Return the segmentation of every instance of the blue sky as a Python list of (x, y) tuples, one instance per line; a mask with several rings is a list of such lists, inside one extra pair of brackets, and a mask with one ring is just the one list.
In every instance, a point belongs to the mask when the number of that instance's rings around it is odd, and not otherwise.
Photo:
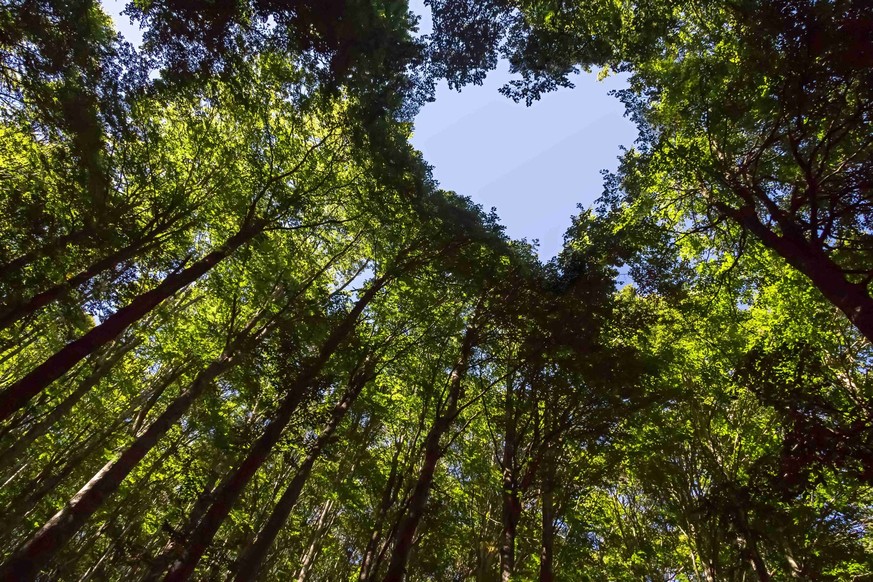
[[(564, 234), (579, 204), (588, 207), (602, 192), (602, 169), (616, 169), (621, 146), (630, 147), (638, 135), (633, 123), (623, 116), (624, 106), (608, 92), (626, 87), (623, 77), (610, 77), (598, 82), (596, 73), (578, 75), (574, 80), (575, 88), (557, 90), (528, 107), (501, 96), (497, 90), (511, 78), (507, 63), (502, 61), (481, 86), (467, 86), (460, 92), (450, 90), (444, 82), (439, 86), (435, 101), (426, 105), (416, 119), (412, 142), (434, 168), (434, 174), (442, 188), (469, 196), (487, 210), (495, 206), (509, 236), (539, 241), (539, 255), (546, 261), (561, 249)], [(410, 8), (421, 17), (420, 33), (430, 32), (429, 12), (421, 0), (410, 0)]]
[[(512, 238), (538, 239), (540, 257), (547, 260), (560, 250), (564, 233), (578, 204), (589, 207), (602, 191), (601, 169), (615, 169), (622, 145), (630, 147), (637, 135), (633, 124), (623, 116), (623, 105), (607, 92), (626, 86), (623, 79), (614, 77), (598, 82), (594, 73), (580, 75), (574, 80), (576, 87), (548, 94), (530, 107), (515, 103), (499, 94), (498, 90), (510, 77), (506, 63), (501, 62), (481, 86), (468, 86), (460, 92), (450, 90), (443, 82), (438, 89), (435, 101), (426, 105), (417, 118), (412, 142), (434, 168), (434, 174), (442, 188), (469, 196), (487, 210), (494, 206)], [(119, 16), (126, 0), (104, 0), (104, 5), (126, 38), (137, 45), (141, 36), (126, 16)], [(411, 0), (411, 9), (424, 16), (422, 0)], [(422, 32), (428, 32), (429, 22), (423, 17), (421, 25)]]
[(441, 85), (435, 102), (427, 104), (416, 119), (413, 143), (434, 168), (434, 174), (442, 187), (468, 196), (488, 209), (495, 206), (511, 237), (540, 240), (539, 254), (545, 260), (560, 251), (564, 233), (578, 204), (589, 206), (602, 192), (601, 169), (615, 169), (621, 146), (631, 146), (637, 134), (633, 124), (623, 116), (623, 105), (607, 92), (625, 85), (623, 79), (611, 78), (599, 83), (594, 75), (581, 75), (575, 80), (576, 88), (548, 94), (530, 107), (515, 103), (499, 94), (498, 90), (510, 77), (503, 63), (501, 68), (491, 73), (483, 85), (464, 88), (460, 94)]

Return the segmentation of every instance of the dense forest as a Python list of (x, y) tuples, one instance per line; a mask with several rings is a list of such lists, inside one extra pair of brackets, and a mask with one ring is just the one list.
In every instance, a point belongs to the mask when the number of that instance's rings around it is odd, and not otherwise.
[[(858, 0), (427, 0), (433, 29), (424, 35), (406, 0), (133, 0), (125, 10), (145, 36), (137, 48), (117, 33), (99, 0), (3, 0), (0, 7), (0, 571), (2, 580), (591, 581), (873, 580), (873, 2)], [(598, 202), (574, 216), (560, 254), (543, 263), (531, 244), (507, 237), (498, 219), (461, 194), (442, 190), (410, 141), (415, 115), (442, 82), (457, 90), (478, 83), (505, 58), (515, 77), (500, 92), (533, 107), (545, 92), (569, 87), (579, 70), (627, 75), (629, 86), (617, 94), (641, 134), (605, 179)]]

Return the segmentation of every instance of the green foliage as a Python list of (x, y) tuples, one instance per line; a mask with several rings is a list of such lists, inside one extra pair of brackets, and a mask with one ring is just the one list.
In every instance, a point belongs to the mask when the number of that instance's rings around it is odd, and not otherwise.
[[(3, 578), (72, 580), (250, 579), (246, 560), (267, 540), (255, 568), (263, 579), (331, 580), (863, 580), (873, 575), (873, 388), (867, 310), (869, 291), (870, 56), (862, 31), (871, 9), (861, 2), (594, 2), (433, 0), (434, 33), (421, 38), (405, 2), (360, 0), (295, 3), (135, 1), (127, 9), (145, 28), (141, 54), (118, 38), (97, 2), (20, 0), (0, 12), (0, 468)], [(574, 217), (561, 254), (545, 264), (469, 198), (437, 189), (421, 156), (408, 144), (411, 117), (441, 77), (456, 88), (480, 81), (502, 53), (521, 76), (503, 92), (528, 102), (568, 81), (578, 66), (630, 72), (631, 87), (620, 95), (643, 131), (595, 207)], [(38, 382), (45, 367), (63, 370), (61, 377)]]

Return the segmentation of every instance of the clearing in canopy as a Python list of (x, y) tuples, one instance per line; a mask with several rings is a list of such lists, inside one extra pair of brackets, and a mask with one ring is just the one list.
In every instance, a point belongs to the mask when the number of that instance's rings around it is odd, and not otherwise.
[[(121, 36), (99, 0), (3, 0), (0, 20), (0, 581), (294, 580), (298, 582), (873, 581), (873, 4), (866, 0), (427, 0), (428, 34), (405, 0), (132, 0), (124, 10), (144, 37), (137, 47)], [(456, 90), (481, 81), (503, 61), (514, 75), (498, 98), (536, 104), (545, 92), (569, 88), (580, 70), (624, 75), (629, 84), (617, 94), (640, 131), (593, 205), (573, 217), (558, 256), (543, 262), (532, 244), (507, 237), (498, 217), (461, 194), (442, 190), (410, 141), (415, 115), (443, 83)]]

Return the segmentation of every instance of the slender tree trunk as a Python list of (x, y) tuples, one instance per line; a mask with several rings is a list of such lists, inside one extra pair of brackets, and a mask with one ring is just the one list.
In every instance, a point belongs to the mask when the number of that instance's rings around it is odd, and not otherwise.
[(104, 271), (111, 269), (137, 256), (149, 247), (153, 240), (145, 239), (118, 250), (92, 264), (77, 274), (27, 299), (5, 307), (0, 312), (0, 330), (5, 329), (51, 303), (63, 298), (72, 290), (84, 284)]
[(228, 476), (217, 492), (214, 501), (191, 536), (188, 545), (180, 559), (174, 563), (164, 580), (176, 582), (189, 579), (207, 548), (237, 499), (256, 472), (266, 460), (281, 436), (299, 402), (305, 397), (306, 391), (332, 355), (355, 328), (358, 319), (365, 308), (387, 282), (387, 277), (375, 281), (371, 286), (358, 300), (352, 309), (328, 337), (315, 359), (308, 364), (287, 390), (287, 394), (280, 404), (272, 421), (268, 424), (260, 438), (252, 445), (247, 456), (234, 472)]
[(521, 513), (521, 506), (515, 472), (516, 462), (516, 445), (517, 435), (513, 388), (511, 378), (507, 383), (504, 406), (504, 444), (501, 464), (503, 471), (501, 496), (502, 500), (502, 530), (500, 552), (501, 582), (509, 582), (515, 567), (515, 551), (517, 528)]
[(517, 527), (521, 514), (521, 506), (517, 489), (511, 483), (511, 478), (504, 477), (504, 489), (502, 497), (503, 503), (503, 527), (501, 539), (500, 557), (501, 567), (501, 582), (510, 582), (515, 568), (515, 551)]
[(771, 577), (763, 559), (757, 548), (757, 544), (747, 538), (745, 540), (746, 546), (743, 551), (747, 560), (752, 567), (760, 582), (770, 582)]
[(459, 401), (461, 397), (463, 380), (466, 374), (475, 341), (475, 332), (473, 328), (468, 328), (464, 337), (460, 356), (452, 372), (448, 397), (445, 410), (437, 416), (425, 440), (424, 461), (410, 499), (406, 514), (396, 532), (394, 538), (394, 548), (386, 575), (382, 582), (400, 582), (404, 580), (416, 530), (422, 518), (432, 484), (437, 464), (444, 453), (439, 441), (450, 427), (458, 411)]
[(366, 362), (363, 369), (357, 372), (351, 381), (348, 389), (334, 408), (330, 418), (297, 471), (291, 483), (285, 491), (255, 540), (241, 555), (235, 579), (239, 582), (244, 582), (255, 579), (266, 554), (287, 520), (311, 472), (312, 468), (366, 383), (372, 378), (372, 369), (374, 362)]
[(553, 497), (555, 474), (554, 458), (551, 451), (547, 448), (543, 453), (543, 472), (541, 498), (542, 522), (539, 582), (554, 582), (554, 577), (553, 565), (554, 555), (555, 522)]
[(187, 360), (175, 367), (162, 378), (159, 379), (147, 401), (142, 405), (136, 415), (135, 419), (130, 428), (130, 433), (134, 436), (138, 435), (149, 414), (164, 393), (186, 370), (190, 364), (190, 360)]
[(0, 472), (11, 463), (31, 444), (46, 433), (51, 426), (73, 409), (83, 396), (100, 382), (124, 356), (142, 342), (137, 338), (132, 338), (107, 359), (98, 361), (93, 371), (59, 404), (48, 414), (34, 425), (8, 448), (0, 454)]
[(187, 580), (193, 573), (196, 567), (233, 505), (257, 471), (268, 458), (273, 446), (280, 440), (282, 432), (299, 404), (305, 396), (305, 389), (309, 383), (295, 382), (280, 405), (276, 415), (259, 438), (250, 449), (245, 459), (223, 482), (214, 495), (212, 502), (189, 537), (186, 545), (176, 560), (172, 562), (170, 570), (164, 578), (165, 581), (176, 580)]
[(114, 536), (101, 556), (95, 564), (89, 568), (83, 576), (79, 580), (79, 582), (86, 582), (92, 578), (100, 569), (106, 559), (109, 555), (118, 545), (124, 537), (127, 532), (136, 524), (132, 521), (126, 525), (118, 536)]
[(115, 338), (181, 289), (195, 281), (236, 250), (256, 237), (263, 231), (263, 223), (245, 225), (222, 246), (214, 250), (181, 272), (169, 275), (155, 288), (138, 296), (128, 305), (122, 308), (79, 338), (69, 343), (24, 377), (0, 393), (0, 421), (4, 420), (26, 405), (32, 398), (86, 357)]
[[(112, 511), (99, 528), (89, 536), (76, 536), (74, 549), (80, 553), (87, 552), (112, 526), (123, 515), (133, 522), (143, 519), (146, 508), (142, 506), (143, 501), (147, 506), (150, 499), (148, 495), (149, 490), (147, 485), (156, 471), (163, 467), (167, 459), (178, 453), (180, 445), (188, 439), (188, 434), (184, 433), (178, 437), (172, 440), (158, 458), (151, 461), (146, 469), (131, 483), (130, 494), (124, 499), (124, 503), (117, 503)], [(141, 525), (141, 521), (137, 522)]]
[[(173, 401), (163, 413), (115, 460), (109, 462), (57, 513), (18, 550), (0, 569), (0, 579), (11, 579), (25, 581), (35, 579), (37, 573), (47, 565), (54, 556), (117, 489), (128, 475), (187, 411), (193, 403), (212, 383), (217, 377), (232, 367), (236, 360), (233, 353), (226, 352), (198, 375), (187, 389)], [(238, 337), (238, 343), (243, 341), (243, 337)]]
[(393, 455), (388, 479), (384, 488), (376, 514), (372, 532), (365, 549), (358, 578), (359, 582), (368, 582), (371, 578), (376, 565), (376, 559), (383, 525), (389, 510), (395, 502), (400, 478), (398, 474), (399, 460), (403, 447), (403, 441), (400, 439)]
[(744, 508), (743, 497), (737, 494), (732, 483), (728, 483), (729, 489), (732, 493), (732, 498), (728, 514), (737, 533), (737, 541), (740, 547), (740, 554), (749, 564), (761, 582), (770, 582), (771, 577), (764, 561), (758, 549), (756, 532), (750, 526), (747, 513)]
[[(333, 500), (329, 499), (324, 504), (318, 518), (317, 523), (306, 552), (301, 560), (301, 566), (297, 578), (297, 582), (305, 582), (314, 565), (323, 543), (324, 536), (335, 518), (336, 514), (331, 512), (333, 505)], [(247, 580), (253, 580), (254, 578), (244, 579)]]
[[(324, 502), (316, 520), (315, 527), (309, 537), (309, 543), (303, 555), (300, 559), (300, 570), (297, 575), (297, 582), (305, 582), (311, 573), (325, 540), (325, 536), (330, 529), (338, 514), (334, 509), (334, 502), (332, 498)], [(371, 420), (366, 426), (362, 434), (362, 447), (354, 457), (347, 457), (340, 463), (337, 475), (344, 476), (354, 472), (354, 468), (357, 466), (366, 450), (370, 433), (377, 424)]]
[(443, 453), (440, 447), (439, 438), (448, 428), (448, 424), (442, 416), (432, 427), (426, 440), (424, 462), (410, 500), (407, 512), (394, 535), (394, 548), (384, 582), (402, 582), (405, 578), (407, 566), (417, 528), (423, 514), (432, 484), (437, 464)]
[(171, 536), (164, 547), (152, 562), (148, 571), (142, 579), (143, 582), (156, 582), (161, 579), (181, 548), (184, 539), (192, 533), (197, 525), (200, 516), (207, 509), (213, 498), (218, 477), (218, 473), (213, 473), (212, 477), (189, 511), (189, 519), (179, 531), (172, 531)]
[[(12, 546), (16, 545), (11, 542), (18, 537), (15, 533), (22, 521), (31, 514), (43, 499), (52, 491), (89, 456), (100, 446), (105, 442), (99, 436), (80, 443), (74, 447), (68, 447), (64, 454), (60, 454), (50, 461), (28, 485), (22, 488), (17, 495), (7, 502), (3, 512), (3, 525), (0, 537), (0, 545)], [(62, 464), (61, 459), (67, 461)]]
[(51, 258), (57, 254), (71, 243), (78, 243), (86, 240), (90, 236), (92, 231), (89, 229), (81, 229), (66, 234), (51, 241), (39, 248), (30, 251), (0, 266), (0, 280), (7, 281), (11, 275), (32, 263), (42, 258)]
[(740, 542), (742, 545), (742, 553), (752, 567), (760, 582), (770, 582), (771, 576), (758, 547), (756, 535), (749, 526), (745, 511), (738, 506), (735, 510), (735, 515), (740, 535)]

